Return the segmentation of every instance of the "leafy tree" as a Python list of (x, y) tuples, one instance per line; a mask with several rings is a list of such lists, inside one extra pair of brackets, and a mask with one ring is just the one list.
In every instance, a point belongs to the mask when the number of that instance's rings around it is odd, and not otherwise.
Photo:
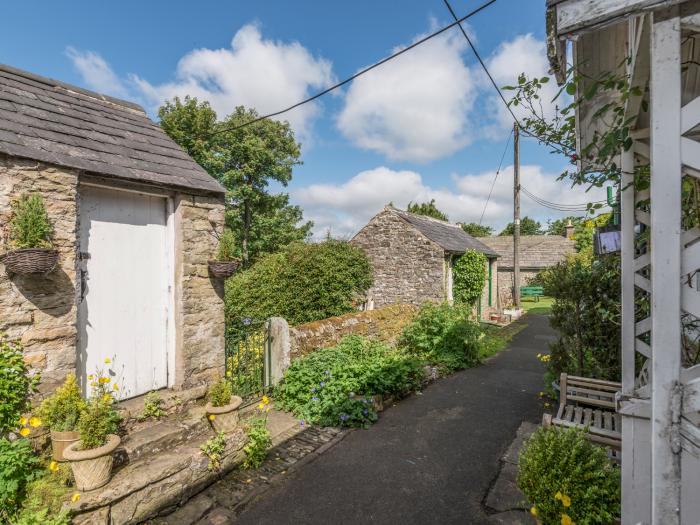
[(462, 229), (471, 236), (476, 237), (485, 237), (489, 236), (493, 234), (493, 228), (489, 226), (477, 224), (477, 223), (472, 222), (465, 224), (461, 224)]
[[(545, 233), (542, 229), (541, 223), (527, 216), (526, 216), (521, 219), (520, 228), (520, 235), (542, 235)], [(511, 221), (500, 233), (501, 236), (512, 235), (514, 234), (514, 226)]]
[(444, 221), (449, 221), (448, 216), (443, 212), (438, 209), (435, 203), (435, 199), (431, 199), (431, 201), (426, 203), (415, 203), (409, 202), (407, 207), (407, 211), (411, 213), (428, 216), (437, 219)]
[(186, 97), (183, 101), (176, 97), (159, 108), (161, 125), (168, 135), (185, 149), (195, 160), (227, 189), (227, 204), (226, 222), (239, 241), (240, 256), (246, 268), (260, 255), (273, 252), (294, 241), (308, 239), (313, 223), (302, 223), (302, 209), (289, 204), (289, 197), (287, 193), (272, 194), (269, 190), (270, 184), (279, 184), (286, 187), (292, 177), (293, 166), (300, 164), (300, 148), (288, 123), (266, 119), (235, 130), (231, 129), (259, 117), (256, 111), (239, 106), (220, 123), (214, 111), (207, 102), (198, 102), (196, 98)]
[(585, 217), (577, 216), (568, 216), (560, 219), (550, 220), (547, 221), (547, 228), (546, 232), (548, 235), (565, 236), (566, 234), (566, 226), (571, 222), (572, 226), (577, 227), (587, 219)]

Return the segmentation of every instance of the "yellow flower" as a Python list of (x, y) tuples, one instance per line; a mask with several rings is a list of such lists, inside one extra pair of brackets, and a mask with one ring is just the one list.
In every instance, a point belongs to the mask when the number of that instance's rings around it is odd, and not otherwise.
[(94, 379), (94, 375), (92, 374), (91, 374), (87, 376), (87, 379), (91, 381)]
[(539, 391), (539, 397), (544, 397), (545, 393), (541, 391), (540, 393)]
[(265, 405), (269, 404), (269, 399), (266, 395), (262, 397), (262, 401)]
[(75, 502), (79, 501), (80, 497), (80, 493), (76, 492), (71, 497), (71, 501), (75, 503)]
[(550, 408), (551, 405), (549, 404), (551, 403), (545, 402), (544, 404), (544, 408)]
[(42, 425), (42, 422), (40, 418), (35, 416), (29, 419), (29, 425), (33, 427), (38, 427)]
[(264, 406), (266, 406), (262, 403), (261, 402), (258, 406), (258, 407), (260, 410), (264, 409)]
[(95, 387), (99, 385), (98, 384), (97, 382), (91, 382), (90, 385), (91, 387)]
[(117, 391), (119, 390), (119, 388), (118, 384), (115, 383), (112, 385), (114, 390)]
[(113, 400), (112, 399), (111, 393), (106, 393), (102, 396), (102, 400), (105, 402), (109, 402)]
[(567, 495), (562, 495), (561, 500), (563, 506), (567, 508), (570, 507), (571, 503), (571, 500), (569, 496)]
[(23, 426), (27, 424), (27, 418), (23, 416), (21, 418), (20, 416), (19, 423), (22, 427)]
[(269, 412), (270, 411), (270, 407), (269, 406), (266, 408), (266, 412)]
[(564, 525), (575, 525), (575, 524), (571, 518), (566, 514), (562, 514), (561, 520), (561, 524)]
[(108, 383), (110, 382), (110, 378), (108, 377), (100, 377), (99, 379), (99, 383)]
[(30, 433), (31, 432), (29, 428), (25, 427), (24, 426), (21, 430), (20, 428), (19, 434), (24, 437), (27, 437)]
[(109, 358), (105, 358), (104, 361), (105, 364), (109, 364), (111, 363), (111, 359)]
[(530, 510), (531, 515), (533, 516), (537, 516), (537, 510), (535, 506), (532, 506)]
[(210, 421), (214, 421), (216, 419), (216, 415), (212, 414), (211, 413), (208, 417)]
[(51, 461), (49, 465), (49, 470), (53, 471), (51, 472), (56, 472), (58, 469), (58, 463), (55, 461)]
[(562, 498), (562, 494), (559, 490), (555, 495), (554, 498), (557, 500), (561, 500)]

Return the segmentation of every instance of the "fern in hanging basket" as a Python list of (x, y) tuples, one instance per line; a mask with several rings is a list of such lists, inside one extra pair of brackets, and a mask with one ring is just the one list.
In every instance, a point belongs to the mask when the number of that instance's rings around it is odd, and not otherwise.
[(235, 257), (236, 249), (235, 237), (233, 231), (226, 229), (219, 238), (219, 248), (216, 260), (210, 260), (208, 264), (210, 272), (213, 276), (220, 278), (227, 278), (234, 274), (240, 265), (240, 260)]
[(11, 249), (0, 258), (8, 272), (19, 274), (46, 273), (54, 269), (58, 260), (58, 251), (53, 249), (51, 241), (53, 233), (53, 229), (46, 210), (43, 199), (40, 194), (23, 194), (11, 204), (12, 210), (12, 215), (8, 225), (8, 243)]

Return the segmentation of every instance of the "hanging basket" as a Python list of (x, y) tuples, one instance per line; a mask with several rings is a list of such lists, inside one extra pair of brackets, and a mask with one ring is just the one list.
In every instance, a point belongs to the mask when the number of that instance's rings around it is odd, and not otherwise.
[(236, 260), (232, 261), (208, 261), (209, 272), (215, 277), (220, 278), (227, 278), (233, 275), (240, 265), (240, 261)]
[(8, 273), (21, 274), (44, 274), (50, 272), (56, 267), (58, 259), (58, 251), (53, 249), (37, 248), (30, 248), (11, 251), (1, 256), (0, 260), (4, 265)]

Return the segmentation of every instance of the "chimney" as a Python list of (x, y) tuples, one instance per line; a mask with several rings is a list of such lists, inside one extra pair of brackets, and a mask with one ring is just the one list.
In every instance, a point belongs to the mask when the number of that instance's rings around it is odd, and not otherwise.
[(569, 220), (568, 223), (565, 228), (565, 237), (570, 240), (573, 240), (574, 236), (574, 227), (572, 224), (571, 220)]

